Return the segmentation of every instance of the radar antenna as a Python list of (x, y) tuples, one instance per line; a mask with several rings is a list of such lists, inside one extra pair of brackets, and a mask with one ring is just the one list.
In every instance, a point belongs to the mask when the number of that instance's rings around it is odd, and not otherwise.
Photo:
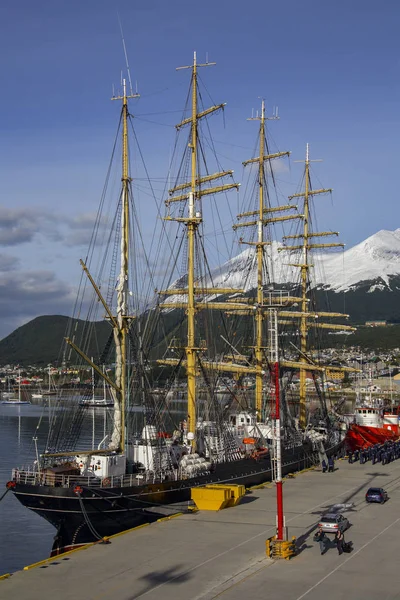
[[(135, 95), (133, 92), (132, 83), (128, 58), (124, 36), (122, 25), (119, 14), (117, 11), (118, 20), (120, 28), (122, 42), (123, 48), (126, 64), (128, 78), (130, 91), (130, 95), (132, 96), (137, 95), (137, 90)], [(137, 82), (136, 84), (136, 91), (137, 89)]]

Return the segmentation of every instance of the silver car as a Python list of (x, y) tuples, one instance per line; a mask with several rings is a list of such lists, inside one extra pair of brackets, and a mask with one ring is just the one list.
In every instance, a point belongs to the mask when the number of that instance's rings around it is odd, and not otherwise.
[(321, 519), (318, 525), (318, 528), (322, 528), (323, 531), (327, 533), (335, 533), (339, 530), (343, 532), (350, 526), (348, 519), (339, 513), (326, 513)]

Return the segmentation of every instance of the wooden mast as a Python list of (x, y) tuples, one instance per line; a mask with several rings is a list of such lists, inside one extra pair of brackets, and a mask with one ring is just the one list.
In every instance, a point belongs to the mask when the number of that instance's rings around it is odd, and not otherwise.
[(299, 402), (299, 425), (301, 429), (305, 429), (306, 423), (306, 360), (305, 355), (307, 351), (307, 334), (308, 334), (306, 313), (307, 309), (307, 287), (309, 266), (308, 259), (308, 245), (309, 241), (308, 237), (309, 229), (309, 186), (310, 182), (309, 165), (309, 147), (307, 143), (306, 149), (305, 172), (305, 185), (303, 215), (303, 241), (301, 271), (301, 295), (302, 299), (301, 306), (301, 310), (303, 314), (300, 318), (300, 362), (305, 366), (300, 369), (300, 387), (299, 391), (300, 395)]
[[(196, 261), (195, 250), (195, 239), (197, 230), (202, 221), (201, 213), (196, 210), (196, 204), (203, 196), (229, 190), (234, 188), (238, 189), (238, 184), (232, 183), (209, 188), (201, 188), (204, 184), (228, 175), (232, 175), (232, 171), (221, 172), (201, 178), (199, 174), (198, 161), (198, 121), (212, 113), (223, 108), (224, 104), (213, 106), (198, 113), (197, 71), (199, 67), (211, 66), (217, 64), (208, 62), (201, 64), (197, 63), (196, 51), (194, 54), (193, 65), (177, 68), (179, 69), (191, 69), (192, 73), (191, 81), (192, 89), (191, 116), (175, 126), (178, 130), (190, 123), (191, 129), (189, 146), (191, 154), (191, 173), (190, 182), (178, 185), (169, 191), (171, 197), (164, 202), (168, 207), (174, 202), (188, 201), (188, 213), (186, 217), (173, 217), (169, 215), (164, 219), (185, 223), (187, 230), (188, 255), (187, 262), (187, 289), (173, 289), (173, 294), (180, 294), (186, 296), (187, 300), (181, 303), (174, 303), (174, 307), (185, 307), (187, 315), (187, 337), (185, 349), (186, 361), (188, 403), (187, 407), (188, 415), (188, 424), (187, 428), (188, 440), (194, 451), (196, 447), (196, 385), (197, 355), (195, 314), (197, 310), (196, 295), (199, 291), (195, 284), (196, 280), (195, 265)], [(213, 293), (213, 290), (202, 287), (200, 293)], [(176, 359), (170, 359), (159, 363), (176, 364)], [(172, 195), (179, 190), (185, 192), (177, 196)], [(234, 293), (238, 290), (223, 290), (229, 293)], [(169, 294), (170, 290), (166, 290), (161, 293)], [(219, 294), (224, 292), (218, 289)]]
[[(192, 69), (192, 108), (191, 141), (190, 147), (191, 151), (191, 184), (189, 198), (189, 211), (187, 223), (188, 249), (188, 275), (187, 338), (186, 354), (187, 358), (187, 380), (188, 402), (188, 431), (195, 435), (196, 419), (196, 359), (195, 336), (195, 308), (194, 285), (195, 272), (194, 271), (194, 250), (195, 234), (199, 224), (196, 219), (195, 210), (195, 202), (197, 171), (197, 67), (196, 52), (194, 52), (194, 57)], [(195, 445), (195, 439), (193, 439), (193, 448)]]
[[(344, 243), (313, 243), (312, 238), (334, 235), (338, 235), (338, 232), (312, 232), (310, 228), (310, 202), (313, 196), (332, 192), (332, 189), (321, 189), (313, 190), (311, 185), (310, 170), (310, 163), (309, 152), (309, 146), (307, 143), (304, 174), (304, 191), (300, 193), (289, 196), (289, 200), (296, 198), (303, 198), (302, 216), (303, 222), (303, 229), (301, 234), (284, 236), (283, 240), (292, 239), (299, 239), (301, 244), (281, 247), (280, 251), (301, 251), (301, 262), (290, 265), (300, 268), (301, 278), (301, 311), (299, 315), (292, 314), (293, 318), (298, 316), (300, 320), (300, 342), (299, 371), (300, 386), (299, 391), (299, 427), (304, 430), (307, 424), (306, 409), (306, 370), (315, 370), (316, 364), (307, 356), (308, 348), (308, 332), (311, 327), (323, 329), (354, 331), (353, 327), (346, 325), (323, 323), (319, 321), (319, 317), (342, 317), (349, 318), (346, 314), (329, 312), (310, 312), (309, 307), (309, 301), (308, 297), (310, 277), (310, 270), (313, 266), (310, 262), (309, 255), (311, 249), (322, 249), (336, 247), (344, 247)], [(355, 371), (350, 368), (334, 368), (330, 370)], [(283, 315), (281, 316), (290, 317), (289, 313)], [(325, 367), (322, 371), (329, 367)]]
[[(257, 229), (257, 244), (256, 248), (257, 256), (257, 306), (262, 307), (264, 299), (263, 294), (263, 259), (264, 255), (263, 234), (264, 200), (264, 157), (265, 135), (265, 103), (263, 98), (262, 103), (260, 122), (259, 149), (259, 171), (258, 175), (259, 181), (259, 211)], [(262, 403), (263, 381), (263, 328), (264, 314), (259, 308), (256, 313), (256, 344), (255, 349), (256, 369), (256, 410), (260, 420), (262, 417)]]
[(117, 308), (116, 323), (119, 327), (114, 327), (114, 336), (116, 348), (115, 384), (117, 388), (116, 394), (117, 400), (114, 404), (114, 427), (110, 447), (123, 452), (125, 447), (126, 428), (125, 411), (125, 406), (127, 394), (127, 341), (129, 325), (128, 302), (129, 250), (130, 219), (129, 210), (130, 184), (132, 180), (129, 174), (128, 112), (128, 99), (138, 97), (138, 94), (133, 94), (132, 89), (128, 95), (126, 88), (126, 80), (123, 79), (123, 95), (111, 98), (113, 100), (122, 100), (122, 201), (120, 273), (117, 288)]
[[(291, 207), (277, 207), (273, 209), (266, 206), (264, 197), (265, 175), (265, 162), (280, 157), (289, 156), (291, 152), (279, 152), (275, 154), (266, 154), (265, 103), (263, 98), (261, 108), (261, 115), (247, 119), (260, 121), (259, 134), (259, 157), (243, 162), (243, 165), (258, 163), (258, 211), (239, 214), (238, 219), (247, 216), (257, 216), (257, 221), (239, 223), (233, 226), (234, 230), (240, 227), (250, 227), (256, 225), (257, 229), (257, 242), (245, 242), (241, 239), (241, 243), (255, 246), (257, 262), (257, 286), (255, 320), (256, 330), (254, 351), (255, 355), (255, 376), (256, 380), (255, 399), (255, 405), (258, 419), (263, 421), (263, 377), (265, 372), (264, 345), (264, 323), (265, 317), (264, 294), (264, 247), (270, 244), (270, 241), (264, 241), (264, 228), (270, 222), (278, 220), (282, 221), (294, 216), (283, 216), (268, 220), (268, 213), (295, 208)], [(231, 311), (235, 312), (234, 306)], [(276, 116), (271, 119), (279, 118)]]
[(120, 268), (117, 287), (117, 313), (115, 317), (102, 294), (99, 287), (95, 282), (84, 261), (80, 261), (82, 267), (105, 310), (113, 329), (116, 350), (115, 371), (115, 380), (113, 381), (69, 338), (65, 338), (66, 342), (91, 366), (102, 379), (110, 385), (114, 401), (114, 410), (113, 429), (108, 450), (124, 452), (126, 436), (126, 423), (125, 414), (128, 389), (127, 380), (127, 341), (130, 321), (135, 317), (128, 315), (129, 273), (130, 202), (131, 180), (129, 170), (128, 99), (133, 98), (139, 98), (139, 94), (133, 92), (131, 86), (128, 94), (126, 87), (126, 81), (124, 78), (122, 95), (114, 96), (110, 100), (122, 100), (122, 106), (122, 187), (121, 198), (122, 202), (121, 221)]

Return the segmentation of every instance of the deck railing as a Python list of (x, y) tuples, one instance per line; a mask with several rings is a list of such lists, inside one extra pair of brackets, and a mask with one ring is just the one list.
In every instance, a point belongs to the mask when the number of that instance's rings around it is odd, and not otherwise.
[(138, 473), (121, 476), (113, 476), (102, 478), (84, 475), (68, 475), (49, 473), (44, 472), (46, 471), (12, 469), (12, 479), (18, 483), (22, 483), (26, 485), (39, 486), (60, 487), (67, 488), (77, 486), (95, 488), (123, 487), (136, 486), (145, 483), (158, 483), (162, 479), (155, 477), (155, 473), (136, 474)]

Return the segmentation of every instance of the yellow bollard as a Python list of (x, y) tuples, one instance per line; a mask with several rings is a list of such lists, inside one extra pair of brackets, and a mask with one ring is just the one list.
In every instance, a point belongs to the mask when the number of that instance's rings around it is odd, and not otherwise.
[(287, 560), (296, 555), (296, 538), (292, 536), (292, 540), (277, 540), (276, 536), (266, 539), (266, 552), (267, 556), (273, 559), (283, 558)]

